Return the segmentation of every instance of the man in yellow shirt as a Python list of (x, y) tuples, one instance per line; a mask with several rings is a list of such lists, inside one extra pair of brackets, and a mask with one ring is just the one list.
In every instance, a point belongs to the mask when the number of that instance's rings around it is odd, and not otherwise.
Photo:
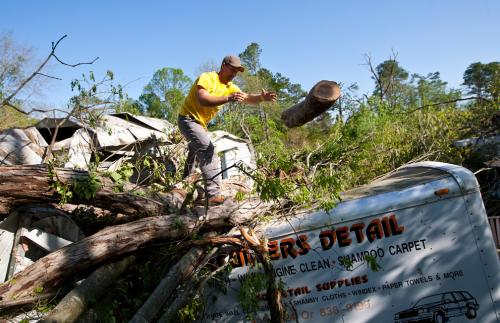
[(220, 192), (221, 170), (220, 162), (208, 132), (207, 125), (216, 114), (222, 105), (229, 102), (241, 102), (251, 104), (257, 104), (263, 101), (276, 101), (277, 97), (276, 93), (263, 90), (260, 94), (248, 94), (241, 91), (232, 81), (239, 71), (243, 73), (244, 69), (239, 58), (230, 54), (223, 59), (219, 72), (212, 72), (202, 73), (194, 83), (179, 112), (178, 125), (182, 134), (188, 142), (188, 155), (184, 171), (184, 177), (188, 176), (194, 168), (195, 158), (197, 158), (203, 177), (206, 182), (206, 195), (211, 206), (223, 203), (225, 199)]

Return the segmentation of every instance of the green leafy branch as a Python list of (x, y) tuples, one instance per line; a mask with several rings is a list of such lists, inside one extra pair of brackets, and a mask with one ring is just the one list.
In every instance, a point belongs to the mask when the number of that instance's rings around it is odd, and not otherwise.
[(71, 186), (67, 183), (63, 183), (59, 178), (55, 169), (54, 162), (50, 160), (47, 164), (49, 181), (49, 187), (55, 190), (55, 191), (60, 197), (60, 204), (65, 204), (69, 202), (73, 197), (73, 193), (71, 190)]
[(238, 290), (237, 297), (249, 319), (252, 319), (253, 313), (256, 313), (259, 307), (259, 301), (258, 294), (266, 290), (268, 283), (268, 279), (266, 274), (262, 273), (250, 273), (245, 276), (242, 282), (241, 286)]
[(102, 187), (102, 183), (96, 172), (89, 172), (87, 176), (76, 177), (71, 184), (62, 182), (57, 174), (53, 161), (48, 161), (48, 167), (49, 187), (55, 190), (55, 191), (60, 197), (60, 204), (65, 204), (70, 202), (75, 195), (82, 200), (90, 200), (94, 198), (96, 194)]
[(112, 189), (116, 192), (123, 192), (124, 190), (124, 185), (129, 179), (133, 174), (134, 165), (131, 163), (126, 163), (116, 171), (114, 171), (106, 173), (113, 181), (115, 185), (116, 186)]
[(76, 178), (73, 182), (73, 190), (80, 200), (89, 200), (93, 199), (96, 195), (97, 191), (99, 191), (102, 187), (102, 183), (98, 176), (94, 172), (90, 172), (87, 177), (82, 177)]

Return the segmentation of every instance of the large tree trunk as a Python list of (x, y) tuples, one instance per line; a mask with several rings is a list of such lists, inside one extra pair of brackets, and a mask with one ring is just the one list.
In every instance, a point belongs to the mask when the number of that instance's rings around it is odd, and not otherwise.
[(180, 261), (170, 268), (166, 276), (163, 278), (154, 291), (143, 305), (129, 322), (130, 323), (148, 323), (153, 321), (170, 295), (173, 293), (180, 283), (190, 277), (198, 267), (201, 259), (204, 254), (203, 248), (195, 247), (189, 250), (181, 259)]
[(313, 87), (303, 101), (295, 105), (284, 111), (281, 116), (282, 120), (284, 121), (286, 126), (290, 128), (300, 126), (312, 120), (330, 108), (339, 97), (340, 95), (340, 89), (337, 83), (332, 81), (322, 80)]
[(78, 318), (87, 308), (92, 299), (97, 299), (106, 292), (107, 288), (135, 261), (135, 256), (128, 256), (120, 261), (107, 264), (99, 268), (95, 271), (82, 283), (65, 296), (49, 314), (49, 315), (39, 322), (43, 323), (64, 323), (75, 322)]
[[(51, 203), (60, 201), (60, 196), (50, 187), (51, 183), (47, 167), (42, 165), (25, 165), (23, 166), (0, 166), (0, 215), (5, 215), (9, 213), (12, 208), (25, 204), (42, 203)], [(105, 184), (103, 188), (96, 192), (96, 196), (90, 201), (79, 201), (75, 199), (73, 202), (80, 202), (83, 204), (89, 204), (119, 213), (142, 215), (159, 215), (163, 213), (164, 206), (160, 202), (150, 199), (127, 193), (114, 193), (109, 179), (101, 178), (101, 181)], [(56, 169), (57, 177), (60, 182), (70, 184), (77, 178), (88, 177), (88, 172), (66, 169)]]
[(0, 300), (4, 301), (31, 296), (36, 290), (42, 287), (44, 291), (53, 289), (66, 279), (103, 262), (108, 259), (122, 255), (135, 250), (139, 247), (155, 239), (172, 240), (185, 239), (202, 228), (218, 229), (244, 223), (267, 211), (269, 207), (257, 199), (250, 199), (240, 203), (227, 202), (222, 205), (211, 207), (207, 209), (200, 207), (194, 210), (198, 215), (170, 215), (150, 217), (120, 225), (108, 227), (91, 236), (49, 254), (15, 275), (6, 283), (0, 286)]

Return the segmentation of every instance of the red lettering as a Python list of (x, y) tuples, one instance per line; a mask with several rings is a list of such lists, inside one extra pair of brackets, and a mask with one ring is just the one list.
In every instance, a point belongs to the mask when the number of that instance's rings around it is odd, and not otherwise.
[(336, 235), (334, 231), (330, 230), (325, 230), (321, 232), (319, 236), (321, 244), (323, 250), (328, 250), (332, 248), (336, 240)]
[(338, 239), (338, 243), (340, 247), (345, 247), (350, 245), (352, 241), (353, 240), (349, 238), (349, 227), (345, 226), (343, 227), (341, 227), (336, 230), (336, 234)]
[(281, 255), (279, 252), (278, 241), (269, 241), (268, 244), (268, 248), (269, 256), (271, 260), (275, 260), (279, 259)]
[(395, 235), (398, 235), (403, 233), (405, 231), (405, 227), (403, 226), (399, 226), (397, 222), (396, 216), (393, 214), (389, 217), (389, 221), (391, 226), (392, 233)]
[(352, 225), (350, 230), (351, 232), (355, 232), (357, 242), (359, 243), (363, 242), (364, 238), (363, 231), (362, 231), (365, 226), (365, 224), (363, 223), (356, 223)]
[(373, 219), (367, 227), (366, 232), (367, 237), (370, 242), (372, 242), (377, 239), (381, 239), (382, 237), (382, 230), (381, 223), (379, 219)]
[(301, 255), (306, 255), (311, 248), (311, 247), (307, 242), (308, 236), (306, 235), (300, 235), (299, 237), (298, 235), (297, 246), (301, 249), (297, 252)]
[(298, 253), (296, 249), (294, 248), (295, 244), (295, 240), (292, 238), (285, 238), (280, 241), (280, 248), (283, 260), (289, 256), (289, 254), (292, 258), (296, 258)]
[(381, 221), (382, 226), (385, 237), (390, 237), (392, 233), (391, 230), (389, 220), (387, 217), (383, 217)]

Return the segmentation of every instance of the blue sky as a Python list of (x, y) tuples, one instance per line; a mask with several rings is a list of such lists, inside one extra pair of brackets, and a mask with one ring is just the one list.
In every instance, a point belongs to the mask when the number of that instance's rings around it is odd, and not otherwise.
[(19, 44), (34, 47), (37, 58), (42, 59), (50, 52), (51, 43), (64, 35), (69, 35), (58, 47), (57, 56), (70, 63), (88, 61), (99, 55), (99, 60), (91, 66), (85, 65), (73, 69), (53, 64), (47, 72), (64, 80), (50, 80), (42, 96), (34, 98), (53, 107), (64, 107), (71, 95), (69, 82), (92, 69), (99, 78), (109, 69), (113, 71), (118, 82), (127, 85), (125, 91), (136, 100), (155, 71), (164, 67), (180, 68), (194, 80), (202, 64), (219, 62), (228, 53), (240, 54), (251, 42), (257, 42), (262, 49), (261, 60), (262, 66), (288, 77), (308, 90), (318, 81), (324, 79), (350, 84), (356, 82), (360, 88), (359, 94), (371, 92), (374, 86), (368, 69), (364, 64), (367, 53), (376, 66), (395, 52), (400, 63), (410, 73), (425, 74), (438, 71), (451, 88), (460, 88), (463, 73), (469, 64), (478, 61), (485, 63), (500, 60), (500, 1), (495, 0), (347, 1), (300, 0), (277, 1), (220, 1), (210, 4), (192, 0), (174, 1), (93, 1), (63, 1), (59, 0), (43, 1), (3, 0), (0, 32), (9, 32)]

